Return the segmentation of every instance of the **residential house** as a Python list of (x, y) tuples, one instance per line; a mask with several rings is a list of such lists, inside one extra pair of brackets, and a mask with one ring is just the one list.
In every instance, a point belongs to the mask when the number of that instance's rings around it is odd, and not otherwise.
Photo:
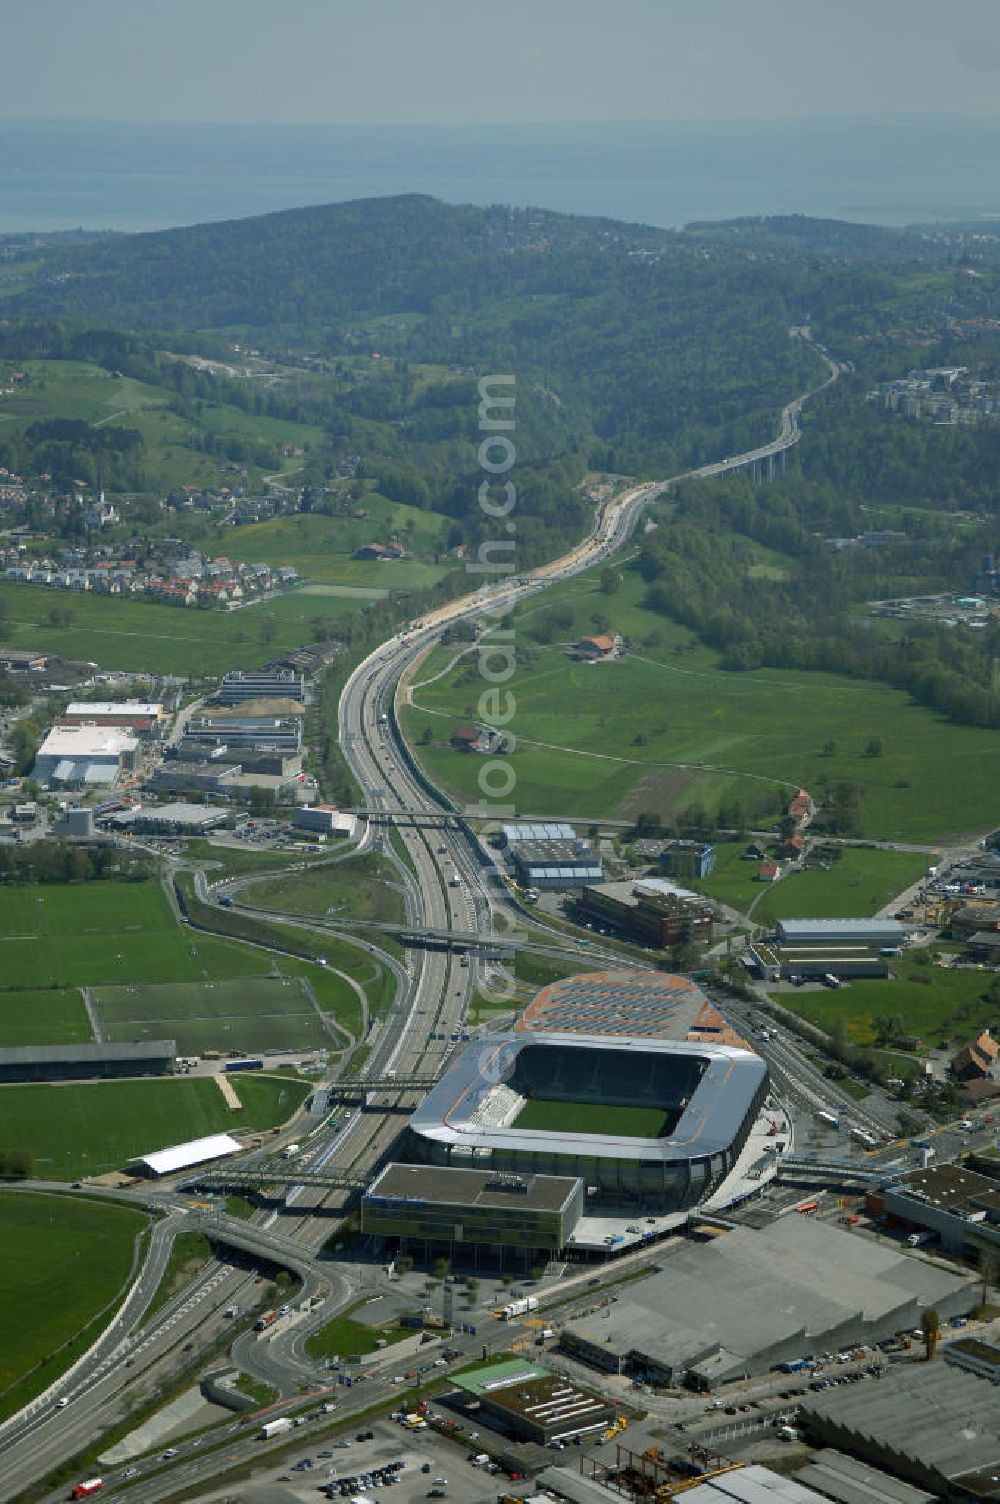
[(772, 859), (765, 859), (759, 863), (757, 874), (757, 880), (765, 882), (773, 882), (778, 880), (781, 875), (781, 868), (780, 863)]
[(951, 1073), (961, 1082), (987, 1079), (993, 1076), (1000, 1047), (987, 1030), (983, 1030), (977, 1038), (967, 1043), (956, 1053), (951, 1062)]
[(584, 637), (574, 644), (571, 651), (574, 656), (592, 662), (606, 661), (620, 656), (623, 646), (623, 639), (620, 633), (611, 632), (606, 634)]

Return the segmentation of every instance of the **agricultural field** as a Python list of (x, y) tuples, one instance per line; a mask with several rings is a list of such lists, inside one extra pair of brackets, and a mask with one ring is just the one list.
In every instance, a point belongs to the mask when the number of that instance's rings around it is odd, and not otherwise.
[(363, 854), (341, 862), (329, 862), (317, 867), (256, 883), (244, 893), (244, 901), (275, 913), (325, 916), (336, 919), (364, 919), (376, 922), (400, 922), (405, 918), (403, 901), (395, 868), (378, 854)]
[(783, 991), (781, 1003), (828, 1032), (842, 1022), (850, 1042), (867, 1045), (876, 1040), (875, 1020), (881, 1016), (899, 1016), (906, 1032), (921, 1038), (929, 1048), (949, 1040), (962, 1041), (987, 1026), (995, 1030), (1000, 1026), (1000, 1004), (987, 995), (993, 976), (977, 969), (949, 969), (936, 965), (920, 965), (913, 954), (893, 964), (897, 975), (889, 980), (855, 980), (836, 990)]
[(0, 1142), (34, 1154), (36, 1173), (44, 1179), (68, 1180), (118, 1169), (134, 1156), (220, 1131), (265, 1131), (288, 1120), (302, 1103), (309, 1089), (306, 1083), (283, 1077), (257, 1074), (234, 1076), (233, 1083), (242, 1104), (240, 1111), (229, 1108), (214, 1078), (194, 1076), (80, 1083), (7, 1085), (0, 1088)]
[[(548, 590), (540, 601), (528, 600), (514, 616), (518, 668), (506, 687), (516, 698), (514, 770), (518, 811), (547, 817), (632, 818), (645, 810), (666, 817), (687, 806), (700, 803), (710, 815), (724, 802), (740, 801), (746, 821), (771, 820), (800, 785), (820, 801), (824, 789), (846, 779), (863, 787), (864, 834), (891, 840), (937, 841), (983, 828), (991, 799), (989, 731), (953, 724), (888, 686), (831, 674), (788, 670), (722, 671), (717, 654), (699, 645), (688, 630), (643, 607), (644, 582), (627, 568), (616, 593), (603, 594), (596, 570)], [(483, 760), (447, 745), (453, 728), (476, 719), (482, 681), (475, 654), (453, 645), (435, 649), (414, 671), (409, 703), (401, 712), (405, 733), (432, 777), (464, 804), (480, 798), (476, 779)], [(592, 665), (567, 658), (565, 647), (583, 635), (609, 628), (627, 635), (630, 652), (620, 661)], [(881, 741), (881, 756), (866, 755), (873, 739)]]
[(513, 1125), (518, 1130), (535, 1130), (547, 1132), (568, 1132), (598, 1134), (608, 1137), (658, 1138), (669, 1132), (676, 1122), (679, 1114), (654, 1107), (643, 1107), (557, 1100), (536, 1100), (528, 1100)]
[(144, 1215), (125, 1207), (51, 1196), (0, 1191), (0, 1327), (4, 1335), (0, 1359), (0, 1418), (10, 1414), (47, 1386), (86, 1346), (80, 1335), (121, 1293), (132, 1269), (135, 1240), (148, 1224)]
[(94, 1011), (104, 1037), (112, 1041), (174, 1038), (180, 1055), (198, 1055), (209, 1049), (255, 1054), (276, 1048), (299, 1050), (339, 1050), (346, 1041), (316, 1000), (305, 977), (264, 976), (212, 982), (139, 985), (100, 989), (91, 993)]
[[(364, 518), (313, 513), (279, 517), (238, 528), (227, 535), (226, 552), (233, 559), (295, 565), (303, 579), (311, 583), (348, 587), (376, 599), (390, 593), (426, 588), (436, 583), (451, 565), (446, 559), (439, 563), (435, 556), (443, 551), (445, 534), (452, 521), (441, 514), (390, 501), (369, 490), (363, 498)], [(396, 534), (415, 558), (395, 561), (356, 561), (352, 554), (359, 547), (372, 542), (384, 543)]]
[(163, 491), (189, 484), (214, 488), (233, 481), (224, 456), (206, 454), (199, 441), (206, 435), (239, 443), (247, 455), (247, 486), (259, 490), (264, 473), (277, 473), (295, 464), (281, 456), (282, 445), (324, 448), (327, 441), (322, 430), (309, 425), (248, 413), (228, 403), (200, 401), (196, 416), (183, 416), (172, 408), (173, 389), (113, 374), (102, 367), (85, 361), (37, 360), (24, 363), (30, 385), (0, 406), (0, 432), (22, 429), (41, 419), (55, 417), (136, 430), (143, 436), (142, 466), (148, 490)]
[(924, 874), (926, 862), (933, 860), (924, 854), (842, 846), (840, 859), (826, 868), (792, 869), (775, 885), (757, 881), (758, 860), (745, 860), (746, 842), (725, 842), (716, 844), (716, 863), (708, 879), (685, 881), (685, 885), (745, 913), (752, 903), (753, 922), (763, 925), (780, 918), (823, 917), (848, 917), (872, 914)]
[(7, 888), (0, 913), (0, 986), (7, 988), (45, 988), (213, 980), (266, 973), (272, 964), (263, 953), (214, 937), (182, 931), (158, 883), (151, 881), (132, 883), (115, 881)]
[(0, 991), (0, 1048), (61, 1043), (88, 1043), (93, 1038), (81, 992), (71, 989), (52, 989), (36, 990), (26, 989), (17, 991)]
[(783, 918), (853, 917), (872, 914), (924, 875), (929, 858), (920, 853), (887, 851), (845, 847), (840, 861), (825, 869), (810, 868), (789, 873), (776, 884), (767, 885), (763, 899), (754, 907), (753, 918), (757, 924)]
[(336, 629), (336, 622), (355, 614), (363, 602), (339, 597), (318, 599), (294, 589), (272, 599), (235, 611), (176, 607), (79, 592), (70, 593), (26, 584), (4, 582), (0, 584), (0, 609), (5, 619), (5, 646), (43, 649), (67, 659), (94, 661), (112, 670), (213, 677), (232, 669), (259, 667), (283, 650), (291, 650)]

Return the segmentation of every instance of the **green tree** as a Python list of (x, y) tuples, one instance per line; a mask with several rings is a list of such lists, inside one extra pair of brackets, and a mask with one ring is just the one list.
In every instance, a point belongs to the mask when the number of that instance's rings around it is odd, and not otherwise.
[(934, 1307), (927, 1307), (921, 1314), (920, 1323), (924, 1338), (925, 1346), (925, 1357), (929, 1361), (934, 1357), (940, 1334), (940, 1315)]

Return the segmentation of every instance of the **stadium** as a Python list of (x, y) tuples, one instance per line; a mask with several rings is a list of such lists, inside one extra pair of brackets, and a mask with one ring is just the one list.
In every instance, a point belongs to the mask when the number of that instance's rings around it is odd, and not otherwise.
[(620, 1204), (656, 1212), (687, 1209), (713, 1193), (734, 1167), (768, 1091), (767, 1065), (748, 1049), (709, 1040), (540, 1031), (495, 1034), (468, 1047), (410, 1119), (407, 1159), (428, 1165), (530, 1175), (579, 1177), (586, 1184), (588, 1203)]

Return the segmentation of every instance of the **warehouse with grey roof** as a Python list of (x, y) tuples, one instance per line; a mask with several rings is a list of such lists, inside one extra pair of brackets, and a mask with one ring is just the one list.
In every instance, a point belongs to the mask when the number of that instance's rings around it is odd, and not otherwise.
[(811, 1437), (855, 1454), (945, 1498), (1000, 1499), (1000, 1413), (993, 1384), (952, 1364), (912, 1364), (895, 1370), (875, 1386), (848, 1386), (810, 1395), (802, 1403), (803, 1417)]
[(566, 1324), (561, 1339), (566, 1350), (603, 1370), (646, 1373), (668, 1383), (684, 1382), (702, 1390), (819, 1351), (883, 1339), (919, 1325), (921, 1312), (932, 1304), (944, 1318), (969, 1312), (979, 1300), (978, 1285), (948, 1268), (792, 1213), (759, 1231), (740, 1227), (716, 1238), (709, 1247), (687, 1243), (666, 1256), (658, 1273), (631, 1286), (609, 1310)]

